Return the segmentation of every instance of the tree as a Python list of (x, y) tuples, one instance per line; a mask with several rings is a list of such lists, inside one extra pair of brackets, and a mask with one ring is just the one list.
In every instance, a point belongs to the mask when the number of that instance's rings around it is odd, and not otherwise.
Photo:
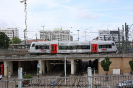
[(132, 73), (133, 71), (133, 57), (132, 60), (129, 61), (129, 63)]
[(105, 57), (105, 59), (101, 61), (101, 65), (103, 69), (103, 70), (107, 72), (106, 75), (108, 75), (109, 67), (112, 62), (108, 60), (111, 59), (109, 57)]
[(0, 47), (6, 49), (8, 48), (10, 39), (9, 38), (4, 32), (0, 32)]
[(20, 39), (16, 37), (12, 38), (12, 40), (10, 42), (10, 44), (16, 44), (21, 43), (21, 39)]

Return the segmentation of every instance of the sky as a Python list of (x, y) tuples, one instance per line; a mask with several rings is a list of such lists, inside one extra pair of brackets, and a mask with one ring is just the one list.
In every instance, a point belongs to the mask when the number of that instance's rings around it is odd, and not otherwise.
[[(133, 0), (83, 0), (27, 0), (27, 38), (30, 39), (35, 39), (36, 37), (36, 32), (38, 40), (40, 37), (39, 31), (43, 29), (44, 28), (40, 26), (45, 26), (44, 30), (52, 30), (55, 28), (61, 28), (62, 26), (62, 30), (70, 30), (73, 37), (73, 40), (76, 41), (78, 40), (78, 31), (76, 30), (79, 30), (79, 41), (85, 41), (85, 30), (86, 32), (86, 41), (91, 40), (97, 37), (98, 35), (98, 31), (101, 30), (118, 30), (118, 26), (121, 30), (126, 21), (130, 28), (131, 25), (130, 31), (133, 30), (133, 26), (131, 26), (133, 23)], [(19, 30), (19, 38), (23, 40), (24, 38), (25, 20), (24, 3), (20, 3), (20, 0), (1, 0), (0, 3), (0, 28), (18, 28)]]

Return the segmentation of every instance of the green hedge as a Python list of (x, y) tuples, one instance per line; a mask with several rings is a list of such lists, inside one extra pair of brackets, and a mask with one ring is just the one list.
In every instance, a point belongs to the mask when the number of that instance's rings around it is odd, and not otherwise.
[(22, 77), (25, 79), (29, 79), (33, 77), (32, 74), (28, 74)]

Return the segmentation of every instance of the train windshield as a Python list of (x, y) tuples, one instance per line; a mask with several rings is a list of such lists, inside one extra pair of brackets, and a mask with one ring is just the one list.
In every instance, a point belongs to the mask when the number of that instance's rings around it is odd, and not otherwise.
[(115, 46), (114, 42), (113, 44), (112, 42), (112, 46)]
[(33, 42), (32, 47), (35, 47), (35, 44)]

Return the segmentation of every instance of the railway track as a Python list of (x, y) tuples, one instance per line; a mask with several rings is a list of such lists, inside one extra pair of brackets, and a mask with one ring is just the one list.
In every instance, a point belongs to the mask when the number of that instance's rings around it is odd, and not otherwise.
[[(54, 85), (57, 86), (61, 86), (65, 81), (65, 79), (58, 79), (56, 80)], [(69, 76), (70, 75), (71, 65), (68, 65), (66, 69), (67, 69), (66, 73), (67, 71), (66, 76)], [(64, 77), (65, 75), (64, 71), (60, 76), (60, 77)]]

